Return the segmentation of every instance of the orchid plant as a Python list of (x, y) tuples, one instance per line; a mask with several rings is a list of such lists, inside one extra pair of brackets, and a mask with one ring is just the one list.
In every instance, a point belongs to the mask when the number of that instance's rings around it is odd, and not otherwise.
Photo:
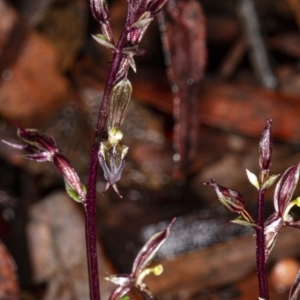
[[(17, 144), (4, 141), (9, 146), (27, 152), (23, 157), (38, 162), (52, 162), (64, 178), (67, 193), (76, 201), (82, 203), (85, 212), (86, 228), (86, 239), (90, 294), (90, 300), (100, 300), (96, 237), (96, 188), (98, 169), (100, 164), (106, 181), (104, 192), (111, 186), (121, 198), (116, 183), (121, 177), (126, 160), (126, 156), (129, 148), (121, 143), (123, 135), (121, 128), (130, 106), (132, 90), (132, 86), (128, 78), (129, 67), (136, 73), (135, 57), (143, 54), (144, 50), (139, 48), (139, 44), (151, 22), (169, 0), (128, 0), (128, 10), (126, 22), (119, 41), (115, 43), (110, 22), (108, 5), (106, 0), (90, 0), (90, 6), (93, 16), (100, 26), (102, 32), (93, 36), (96, 42), (105, 47), (113, 54), (112, 62), (105, 86), (103, 97), (100, 107), (94, 138), (91, 148), (87, 187), (82, 184), (79, 177), (69, 162), (61, 153), (54, 139), (35, 129), (26, 129), (18, 127), (17, 134), (24, 144)], [(152, 253), (156, 252), (167, 236), (170, 229), (170, 225), (166, 232), (151, 240), (137, 257), (132, 273), (124, 282), (126, 289), (121, 289), (122, 293), (131, 286), (137, 286), (143, 295), (149, 294), (142, 281), (143, 278), (150, 269), (143, 270), (152, 257)], [(161, 267), (152, 272), (160, 274)], [(141, 265), (136, 261), (140, 261)]]
[[(257, 190), (258, 199), (257, 212), (257, 217), (255, 218), (247, 211), (244, 199), (238, 192), (218, 185), (213, 179), (209, 182), (204, 184), (211, 186), (214, 190), (218, 199), (225, 208), (240, 215), (239, 217), (232, 221), (237, 224), (251, 227), (255, 230), (256, 244), (256, 259), (259, 289), (259, 299), (268, 300), (269, 296), (266, 265), (268, 260), (269, 255), (274, 246), (280, 230), (285, 225), (300, 229), (300, 221), (295, 220), (290, 213), (291, 208), (295, 206), (300, 207), (300, 197), (292, 200), (294, 191), (299, 180), (300, 164), (299, 163), (288, 168), (281, 177), (280, 174), (270, 175), (270, 170), (272, 158), (272, 147), (271, 130), (272, 120), (268, 120), (259, 143), (259, 164), (260, 170), (258, 176), (247, 170), (246, 171), (249, 181)], [(264, 220), (264, 210), (265, 194), (266, 190), (272, 186), (279, 177), (280, 177), (275, 189), (273, 200), (274, 206), (274, 211), (265, 222)], [(290, 291), (289, 300), (296, 300), (300, 292), (300, 270)]]
[[(93, 16), (100, 26), (102, 32), (93, 36), (96, 42), (105, 47), (114, 54), (106, 83), (101, 104), (93, 142), (91, 148), (87, 187), (82, 184), (78, 175), (67, 159), (63, 156), (54, 139), (35, 129), (27, 129), (17, 126), (17, 135), (22, 140), (22, 144), (13, 143), (4, 141), (7, 145), (25, 152), (24, 158), (41, 162), (50, 162), (54, 164), (64, 179), (66, 190), (72, 199), (82, 204), (85, 212), (87, 254), (89, 278), (90, 300), (100, 300), (96, 237), (96, 187), (98, 167), (101, 165), (106, 182), (104, 193), (111, 186), (121, 198), (116, 183), (120, 180), (129, 148), (121, 142), (123, 135), (121, 128), (130, 106), (132, 90), (132, 86), (128, 78), (128, 72), (130, 68), (136, 73), (135, 57), (143, 54), (144, 50), (139, 48), (139, 44), (154, 16), (159, 12), (169, 0), (128, 0), (128, 12), (125, 25), (118, 42), (115, 42), (111, 27), (108, 6), (106, 0), (90, 0), (90, 5)], [(270, 170), (272, 158), (271, 120), (268, 120), (267, 125), (262, 134), (259, 144), (259, 164), (260, 170), (258, 176), (247, 170), (247, 176), (257, 190), (258, 205), (256, 219), (248, 211), (242, 195), (235, 191), (217, 184), (213, 179), (207, 184), (213, 188), (219, 201), (229, 210), (239, 215), (233, 222), (244, 226), (248, 226), (255, 230), (256, 242), (256, 260), (258, 273), (259, 293), (259, 299), (269, 300), (266, 264), (281, 228), (285, 225), (300, 228), (300, 221), (295, 220), (290, 213), (291, 207), (300, 206), (300, 197), (292, 200), (294, 191), (299, 179), (300, 163), (288, 168), (283, 175), (270, 175)], [(155, 254), (166, 240), (174, 220), (174, 218), (165, 230), (153, 236), (144, 246), (138, 254), (135, 260), (130, 274), (120, 275), (110, 275), (105, 278), (117, 285), (109, 300), (116, 300), (123, 299), (132, 289), (136, 289), (145, 298), (150, 300), (154, 298), (144, 282), (145, 276), (151, 273), (159, 276), (163, 269), (161, 265), (153, 267), (148, 267)], [(264, 222), (264, 211), (265, 193), (276, 181), (279, 177), (274, 196), (274, 213)], [(291, 289), (289, 300), (296, 300), (300, 292), (300, 272)]]

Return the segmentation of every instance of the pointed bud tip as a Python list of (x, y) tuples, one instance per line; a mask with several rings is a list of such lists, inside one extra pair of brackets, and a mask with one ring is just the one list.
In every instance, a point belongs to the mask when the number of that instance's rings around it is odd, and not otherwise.
[(173, 225), (176, 220), (176, 217), (174, 217), (171, 221), (169, 225), (168, 224), (168, 229), (170, 229)]
[(204, 185), (208, 185), (214, 188), (214, 186), (215, 188), (217, 184), (216, 183), (215, 179), (210, 179), (210, 182), (205, 182)]

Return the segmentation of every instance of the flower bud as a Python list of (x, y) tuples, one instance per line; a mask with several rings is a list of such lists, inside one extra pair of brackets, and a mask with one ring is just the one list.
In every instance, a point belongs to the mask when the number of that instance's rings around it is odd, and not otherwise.
[(271, 165), (272, 153), (272, 146), (271, 129), (272, 121), (271, 119), (267, 121), (267, 125), (264, 130), (261, 136), (261, 138), (259, 144), (259, 162), (260, 170), (263, 171), (261, 170), (269, 171)]
[(84, 202), (86, 199), (86, 193), (85, 189), (80, 180), (78, 175), (67, 159), (62, 155), (58, 153), (54, 156), (53, 161), (53, 162), (58, 169), (62, 176), (65, 182), (67, 192), (75, 201), (80, 202)]
[(124, 79), (117, 83), (113, 88), (110, 95), (110, 106), (108, 114), (106, 123), (107, 125), (107, 130), (109, 130), (113, 127), (120, 127), (124, 120), (126, 116), (130, 106), (131, 100), (132, 87), (130, 81), (126, 78), (124, 78)]
[(205, 183), (205, 185), (210, 185), (215, 191), (216, 195), (218, 199), (228, 210), (234, 212), (241, 213), (246, 210), (245, 209), (245, 203), (243, 198), (239, 193), (235, 191), (221, 186), (216, 183), (215, 180), (211, 179), (210, 183)]
[(109, 21), (109, 15), (108, 8), (106, 0), (90, 0), (90, 6), (92, 14), (95, 20), (99, 22), (100, 23), (105, 23), (108, 19)]

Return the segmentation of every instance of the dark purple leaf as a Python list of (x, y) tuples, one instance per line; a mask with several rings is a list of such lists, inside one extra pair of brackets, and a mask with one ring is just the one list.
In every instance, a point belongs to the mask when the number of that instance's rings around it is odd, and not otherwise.
[(261, 136), (261, 138), (259, 144), (259, 161), (260, 169), (263, 170), (269, 171), (271, 165), (272, 155), (272, 144), (271, 131), (272, 121), (271, 119), (267, 121), (267, 125), (264, 130)]
[(174, 218), (165, 230), (161, 232), (159, 232), (152, 236), (149, 240), (143, 247), (138, 254), (133, 264), (132, 272), (133, 276), (137, 278), (142, 271), (149, 265), (153, 258), (156, 253), (167, 238), (170, 232), (170, 229), (173, 224), (175, 220), (175, 218)]
[(285, 222), (285, 224), (291, 227), (293, 227), (299, 229), (300, 229), (300, 221), (299, 220), (297, 221), (291, 221)]
[(269, 256), (269, 255), (273, 248), (279, 233), (279, 231), (284, 225), (284, 223), (282, 219), (277, 213), (273, 213), (267, 220), (265, 223), (264, 233), (265, 239), (265, 260), (266, 262)]
[(293, 194), (299, 179), (299, 175), (300, 163), (297, 164), (287, 169), (280, 179), (276, 186), (276, 187), (274, 195), (274, 206), (275, 210), (281, 217), (283, 216), (288, 205), (291, 200)]
[(289, 300), (297, 300), (300, 293), (300, 271), (299, 271), (291, 288), (289, 295)]
[(120, 285), (122, 286), (118, 286), (112, 293), (109, 298), (109, 300), (119, 300), (126, 294), (130, 291), (131, 286), (123, 285), (125, 286)]

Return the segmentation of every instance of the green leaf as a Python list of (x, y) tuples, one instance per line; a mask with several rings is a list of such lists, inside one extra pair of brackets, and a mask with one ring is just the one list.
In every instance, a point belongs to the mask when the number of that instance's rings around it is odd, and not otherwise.
[(138, 54), (139, 50), (139, 49), (138, 45), (132, 45), (134, 46), (130, 46), (123, 49), (122, 52), (124, 54), (130, 55), (134, 55)]
[(267, 179), (268, 180), (264, 182), (261, 188), (262, 190), (266, 190), (267, 189), (273, 185), (280, 175), (281, 174), (276, 174), (278, 175), (272, 175)]
[(150, 18), (141, 19), (131, 25), (131, 28), (136, 29), (137, 29), (148, 26), (151, 22), (153, 19), (153, 17), (148, 17)]
[(258, 228), (259, 226), (257, 224), (247, 221), (244, 219), (242, 219), (244, 218), (240, 216), (235, 219), (231, 221), (233, 223), (244, 226), (249, 227)]
[(113, 44), (107, 40), (104, 36), (105, 35), (99, 34), (95, 35), (92, 35), (93, 39), (101, 45), (109, 49), (114, 50), (116, 49), (114, 44)]
[(131, 298), (127, 295), (125, 295), (121, 297), (120, 300), (131, 300)]
[(246, 171), (246, 172), (248, 179), (252, 185), (256, 187), (256, 189), (259, 189), (259, 183), (256, 175), (248, 170), (247, 168)]

